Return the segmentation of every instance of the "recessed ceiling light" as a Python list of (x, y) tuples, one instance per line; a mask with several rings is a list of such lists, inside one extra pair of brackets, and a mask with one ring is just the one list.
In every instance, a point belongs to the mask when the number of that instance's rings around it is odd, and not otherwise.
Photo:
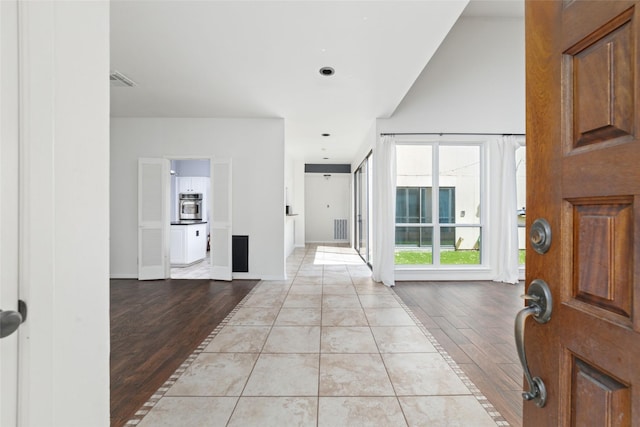
[(331, 135), (328, 133), (327, 133), (320, 134), (324, 137), (328, 137)]
[(320, 74), (324, 76), (331, 76), (335, 74), (335, 70), (331, 67), (327, 67), (322, 67), (319, 71)]

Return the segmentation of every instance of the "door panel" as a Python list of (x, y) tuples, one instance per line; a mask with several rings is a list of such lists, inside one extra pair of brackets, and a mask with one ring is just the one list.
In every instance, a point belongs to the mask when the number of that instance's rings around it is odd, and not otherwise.
[(232, 280), (232, 166), (230, 158), (229, 160), (214, 160), (211, 165), (212, 169), (211, 173), (212, 179), (212, 196), (211, 251), (211, 278), (215, 280), (224, 280), (228, 281)]
[(529, 401), (524, 404), (523, 425), (576, 426), (589, 425), (618, 426), (637, 425), (640, 421), (640, 395), (636, 390), (640, 384), (640, 300), (638, 296), (640, 255), (640, 166), (640, 142), (635, 134), (638, 128), (638, 74), (640, 1), (542, 1), (528, 0), (526, 4), (527, 86), (527, 137), (533, 149), (527, 150), (528, 177), (527, 226), (538, 218), (547, 218), (552, 228), (552, 245), (549, 252), (540, 255), (527, 246), (527, 284), (539, 277), (549, 283), (554, 301), (552, 319), (546, 324), (527, 323), (526, 346), (532, 374), (543, 378), (548, 392), (548, 404), (541, 409)]
[(571, 411), (575, 414), (574, 425), (579, 426), (590, 426), (630, 425), (630, 389), (610, 376), (576, 357), (572, 357), (571, 377), (573, 385), (572, 392), (572, 406)]
[(168, 278), (170, 274), (169, 246), (170, 242), (169, 230), (170, 216), (169, 195), (170, 183), (169, 160), (157, 158), (140, 158), (138, 172), (138, 280), (152, 280)]
[(568, 302), (577, 308), (583, 306), (585, 310), (589, 310), (618, 323), (629, 326), (632, 312), (633, 250), (633, 198), (607, 198), (571, 200), (570, 208), (573, 215), (573, 281), (574, 285)]

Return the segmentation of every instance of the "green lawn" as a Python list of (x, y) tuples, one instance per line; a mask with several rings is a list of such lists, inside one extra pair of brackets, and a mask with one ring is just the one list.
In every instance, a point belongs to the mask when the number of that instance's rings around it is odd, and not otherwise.
[[(460, 250), (458, 251), (445, 251), (441, 252), (441, 264), (446, 265), (475, 265), (480, 264), (480, 252), (473, 250)], [(403, 251), (397, 251), (395, 254), (395, 264), (400, 265), (432, 264), (432, 256), (431, 252)], [(519, 260), (520, 264), (524, 264), (525, 260), (525, 250), (519, 250)]]

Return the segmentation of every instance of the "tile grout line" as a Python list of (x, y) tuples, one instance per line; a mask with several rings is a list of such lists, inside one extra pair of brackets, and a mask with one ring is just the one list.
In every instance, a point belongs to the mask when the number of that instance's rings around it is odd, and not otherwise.
[[(375, 335), (371, 325), (364, 309), (365, 308), (362, 304), (361, 295), (356, 288), (356, 294), (360, 303), (361, 308), (365, 314), (369, 330), (372, 336), (382, 363), (392, 388), (394, 392), (394, 396), (406, 425), (409, 426), (410, 424), (405, 411), (405, 408), (402, 404), (394, 383), (391, 379), (391, 375), (388, 368), (387, 364), (384, 359), (378, 340), (375, 339)], [(351, 273), (348, 269), (349, 276), (355, 288), (355, 284), (351, 275)]]
[[(170, 377), (128, 421), (124, 426), (133, 426), (139, 424), (142, 420), (193, 362), (226, 325), (237, 312), (256, 292), (262, 282), (261, 280), (234, 308), (180, 366)], [(511, 426), (462, 370), (435, 338), (394, 291), (390, 293), (428, 339), (434, 347), (481, 405), (495, 423), (499, 426)], [(300, 260), (297, 268), (293, 276), (297, 276), (304, 261), (304, 255)], [(324, 265), (321, 284), (322, 288), (321, 296), (324, 294)], [(347, 267), (347, 273), (351, 281), (351, 285), (355, 286), (351, 273)], [(319, 411), (320, 390), (318, 389), (317, 411)], [(323, 305), (321, 303), (321, 314), (320, 322), (322, 326)], [(359, 294), (356, 290), (356, 295), (363, 310)], [(371, 332), (371, 327), (367, 317), (367, 323)], [(406, 417), (403, 410), (402, 412), (406, 423)], [(317, 424), (319, 414), (318, 412), (316, 418)], [(271, 327), (275, 326), (275, 320)], [(287, 293), (291, 290), (289, 286)], [(320, 386), (320, 381), (318, 381), (318, 387)], [(281, 304), (280, 310), (283, 308)]]
[[(232, 310), (214, 329), (173, 373), (169, 378), (141, 407), (125, 424), (125, 427), (138, 425), (149, 412), (175, 383), (180, 377), (211, 342), (228, 323), (237, 312), (253, 295), (259, 289), (259, 285), (264, 281), (259, 281), (253, 288)], [(296, 276), (302, 262), (301, 261), (294, 276)], [(275, 326), (272, 323), (271, 327)]]
[(455, 361), (422, 323), (413, 312), (395, 292), (391, 293), (409, 315), (419, 328), (425, 335), (438, 352), (473, 395), (483, 408), (497, 425), (503, 427), (511, 426), (502, 415), (493, 405), (488, 399), (471, 380)]
[(149, 412), (175, 383), (180, 377), (218, 334), (222, 328), (226, 326), (230, 320), (253, 294), (262, 282), (260, 280), (253, 288), (232, 310), (197, 347), (177, 369), (172, 374), (165, 382), (141, 407), (123, 426), (137, 426)]

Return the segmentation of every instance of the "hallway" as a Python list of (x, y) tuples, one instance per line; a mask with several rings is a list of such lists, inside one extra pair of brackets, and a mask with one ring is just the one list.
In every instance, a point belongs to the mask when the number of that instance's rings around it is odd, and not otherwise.
[(153, 426), (201, 425), (239, 426), (300, 426), (385, 425), (482, 426), (509, 425), (403, 303), (391, 290), (370, 280), (370, 271), (352, 249), (346, 247), (309, 246), (296, 250), (287, 260), (288, 281), (264, 281), (259, 283), (126, 425)]

